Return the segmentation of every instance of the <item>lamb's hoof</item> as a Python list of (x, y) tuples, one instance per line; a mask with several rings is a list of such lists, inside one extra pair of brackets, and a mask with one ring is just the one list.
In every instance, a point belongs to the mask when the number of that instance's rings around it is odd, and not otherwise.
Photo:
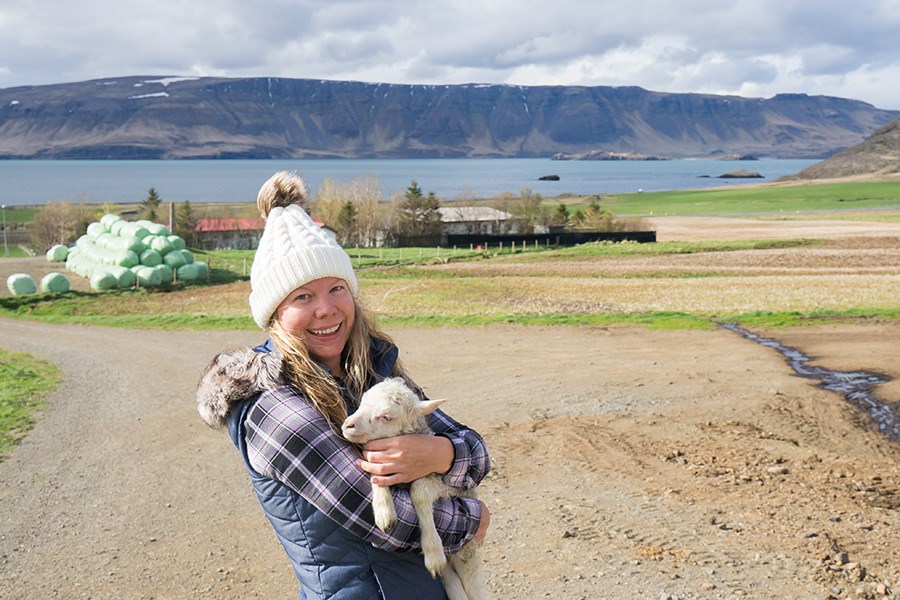
[(390, 518), (383, 518), (376, 516), (375, 520), (377, 527), (381, 530), (386, 532), (393, 528), (396, 523), (396, 517)]
[(435, 557), (429, 556), (425, 556), (425, 563), (426, 567), (431, 574), (433, 578), (438, 578), (441, 574), (446, 566), (447, 560), (443, 554)]

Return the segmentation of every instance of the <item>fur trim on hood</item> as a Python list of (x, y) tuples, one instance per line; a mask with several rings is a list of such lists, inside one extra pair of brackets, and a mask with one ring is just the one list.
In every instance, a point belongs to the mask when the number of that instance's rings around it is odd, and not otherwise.
[(250, 348), (240, 348), (223, 352), (215, 356), (209, 364), (198, 382), (197, 394), (198, 412), (205, 423), (214, 428), (222, 428), (232, 407), (244, 400), (251, 398), (263, 391), (277, 387), (283, 383), (281, 355), (276, 352), (257, 352)]

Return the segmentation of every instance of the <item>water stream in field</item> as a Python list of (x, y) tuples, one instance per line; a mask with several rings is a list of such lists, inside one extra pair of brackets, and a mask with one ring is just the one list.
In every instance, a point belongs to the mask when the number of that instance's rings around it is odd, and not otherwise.
[(836, 371), (817, 366), (808, 365), (810, 358), (797, 349), (785, 346), (776, 340), (763, 337), (734, 324), (722, 322), (721, 326), (763, 346), (775, 349), (785, 357), (793, 369), (799, 376), (820, 381), (820, 386), (827, 390), (838, 393), (871, 416), (877, 424), (880, 431), (893, 440), (900, 441), (900, 419), (895, 408), (878, 398), (872, 389), (877, 385), (891, 380), (885, 375), (860, 371), (850, 372)]

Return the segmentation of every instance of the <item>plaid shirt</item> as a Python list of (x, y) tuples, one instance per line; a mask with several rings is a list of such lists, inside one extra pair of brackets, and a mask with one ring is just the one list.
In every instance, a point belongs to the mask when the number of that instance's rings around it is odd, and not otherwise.
[[(325, 418), (291, 387), (283, 386), (262, 394), (248, 413), (245, 423), (248, 459), (258, 473), (285, 484), (347, 530), (380, 548), (397, 551), (417, 550), (421, 547), (418, 522), (407, 487), (392, 486), (398, 522), (389, 532), (382, 532), (374, 523), (370, 475), (355, 465), (361, 454), (331, 427)], [(476, 432), (461, 425), (441, 411), (435, 411), (430, 417), (429, 425), (436, 434), (448, 437), (455, 447), (455, 461), (443, 481), (454, 487), (470, 489), (476, 486), (490, 469), (490, 461), (484, 441)], [(471, 540), (480, 525), (481, 509), (477, 499), (439, 499), (434, 506), (435, 525), (447, 551), (452, 553)]]

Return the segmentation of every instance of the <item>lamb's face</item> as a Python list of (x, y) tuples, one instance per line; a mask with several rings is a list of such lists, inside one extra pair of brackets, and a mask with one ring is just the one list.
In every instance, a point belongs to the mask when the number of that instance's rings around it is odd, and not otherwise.
[(391, 378), (377, 384), (364, 393), (357, 411), (348, 417), (342, 425), (343, 436), (350, 442), (362, 444), (372, 440), (396, 436), (406, 432), (414, 420), (420, 416), (416, 408), (419, 400), (415, 393), (399, 378)]

